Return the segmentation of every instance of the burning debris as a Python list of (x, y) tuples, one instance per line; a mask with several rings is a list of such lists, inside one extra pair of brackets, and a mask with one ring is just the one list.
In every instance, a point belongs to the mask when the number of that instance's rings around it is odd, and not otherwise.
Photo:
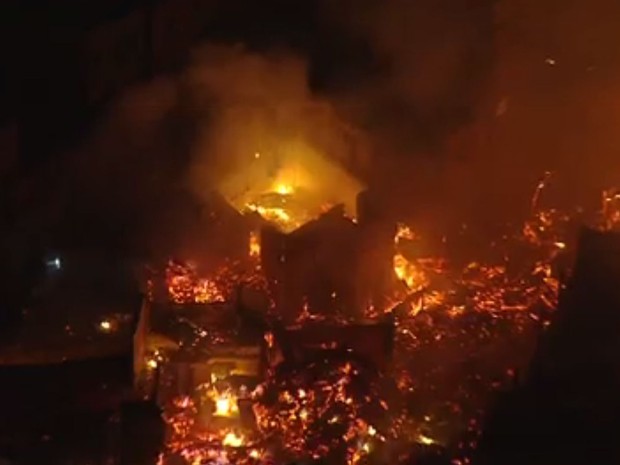
[(175, 303), (179, 304), (191, 302), (200, 303), (205, 303), (223, 301), (224, 297), (213, 280), (206, 279), (198, 277), (195, 266), (169, 262), (166, 272), (167, 289), (171, 300)]
[(342, 355), (312, 357), (304, 362), (293, 365), (282, 364), (258, 391), (256, 412), (259, 430), (269, 441), (277, 444), (276, 449), (285, 450), (291, 459), (301, 457), (316, 459), (327, 458), (330, 462), (348, 464), (360, 463), (382, 446), (389, 423), (387, 416), (388, 405), (381, 397), (381, 393), (389, 392), (382, 388), (378, 374), (368, 367), (353, 361)]
[[(304, 458), (338, 464), (406, 463), (415, 445), (420, 455), (441, 449), (457, 463), (467, 464), (479, 434), (479, 421), (494, 392), (513, 382), (518, 370), (527, 364), (540, 330), (547, 327), (558, 302), (563, 257), (570, 252), (570, 214), (538, 206), (547, 177), (536, 187), (531, 215), (520, 228), (512, 228), (490, 245), (483, 259), (463, 264), (428, 252), (423, 235), (407, 224), (394, 227), (391, 245), (381, 249), (392, 254), (384, 259), (393, 266), (387, 280), (380, 265), (374, 272), (377, 281), (386, 282), (383, 306), (363, 306), (369, 291), (360, 292), (359, 268), (370, 237), (384, 237), (364, 208), (359, 222), (352, 221), (343, 209), (333, 208), (314, 219), (300, 221), (292, 231), (282, 225), (283, 215), (274, 217), (257, 210), (268, 224), (259, 230), (249, 227), (247, 259), (242, 263), (227, 263), (207, 278), (200, 277), (196, 267), (169, 262), (165, 275), (166, 301), (177, 306), (168, 313), (178, 320), (192, 321), (190, 339), (178, 340), (178, 347), (152, 365), (157, 371), (192, 355), (192, 373), (182, 390), (174, 389), (163, 399), (170, 435), (163, 464), (181, 456), (187, 463), (255, 464), (280, 463)], [(603, 208), (605, 230), (615, 225), (615, 196), (606, 192)], [(208, 303), (192, 317), (183, 316), (187, 307)], [(284, 184), (274, 190), (278, 196), (297, 195)], [(220, 338), (218, 319), (228, 328)], [(250, 359), (240, 354), (252, 345)], [(203, 319), (200, 312), (220, 317)], [(250, 298), (244, 289), (257, 293)]]

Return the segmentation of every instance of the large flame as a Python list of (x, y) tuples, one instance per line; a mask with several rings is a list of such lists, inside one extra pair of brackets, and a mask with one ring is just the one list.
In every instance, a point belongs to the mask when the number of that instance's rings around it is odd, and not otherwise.
[(235, 395), (229, 390), (223, 392), (219, 392), (216, 390), (212, 390), (209, 395), (214, 402), (215, 408), (213, 415), (217, 417), (232, 417), (238, 415), (239, 411), (237, 401), (237, 396)]
[(326, 207), (338, 204), (344, 204), (347, 215), (353, 218), (356, 216), (356, 199), (363, 186), (336, 163), (328, 160), (303, 143), (284, 145), (284, 153), (280, 150), (270, 153), (254, 153), (239, 170), (225, 178), (219, 185), (219, 190), (230, 203), (241, 212), (254, 211), (286, 232), (290, 232), (324, 212)]

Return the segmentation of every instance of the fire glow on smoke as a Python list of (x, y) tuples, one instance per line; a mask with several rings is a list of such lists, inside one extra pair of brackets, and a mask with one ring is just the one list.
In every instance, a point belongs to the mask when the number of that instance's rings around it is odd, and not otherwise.
[[(290, 232), (318, 216), (328, 208), (337, 204), (343, 204), (348, 216), (356, 217), (356, 197), (363, 186), (336, 164), (315, 153), (312, 149), (302, 144), (293, 144), (292, 148), (286, 145), (286, 150), (277, 147), (273, 152), (255, 153), (241, 169), (227, 177), (220, 184), (219, 189), (229, 202), (240, 212), (255, 212), (285, 232)], [(321, 173), (321, 177), (314, 174)]]

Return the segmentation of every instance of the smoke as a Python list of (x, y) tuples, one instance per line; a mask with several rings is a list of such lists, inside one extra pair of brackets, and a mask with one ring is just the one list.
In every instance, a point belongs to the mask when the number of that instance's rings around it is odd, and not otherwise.
[(460, 224), (512, 219), (526, 213), (533, 188), (544, 171), (557, 171), (545, 200), (553, 195), (568, 204), (581, 203), (606, 186), (620, 183), (618, 122), (620, 110), (620, 47), (615, 39), (620, 7), (612, 0), (581, 0), (574, 2), (519, 0), (475, 1), (467, 0), (344, 0), (321, 2), (322, 14), (308, 49), (294, 53), (277, 50), (250, 52), (242, 47), (204, 47), (197, 50), (187, 70), (131, 90), (111, 108), (109, 115), (79, 152), (72, 179), (74, 208), (110, 229), (132, 225), (136, 243), (157, 232), (159, 245), (187, 232), (211, 189), (218, 189), (241, 205), (247, 200), (248, 188), (270, 184), (286, 167), (300, 185), (312, 182), (334, 200), (349, 203), (359, 187), (345, 171), (353, 173), (382, 197), (386, 210), (445, 228)]
[(352, 209), (361, 184), (344, 169), (362, 166), (366, 157), (364, 136), (340, 119), (329, 102), (313, 96), (308, 87), (306, 61), (289, 52), (250, 53), (240, 46), (206, 46), (195, 50), (189, 65), (181, 72), (129, 90), (111, 106), (107, 115), (71, 160), (67, 200), (70, 220), (64, 222), (74, 240), (88, 237), (93, 240), (116, 237), (127, 247), (150, 256), (193, 255), (206, 243), (218, 249), (216, 237), (231, 238), (230, 232), (221, 231), (223, 220), (212, 220), (213, 191), (217, 191), (240, 207), (246, 205), (248, 189), (265, 190), (282, 176), (297, 187), (320, 192), (325, 202), (343, 202)]
[(191, 175), (192, 186), (197, 193), (202, 194), (207, 186), (216, 186), (221, 193), (240, 207), (251, 200), (251, 196), (264, 191), (277, 182), (291, 183), (297, 188), (313, 191), (325, 196), (325, 200), (343, 202), (354, 211), (355, 196), (362, 186), (344, 168), (354, 170), (365, 163), (365, 142), (363, 136), (339, 117), (330, 103), (313, 95), (308, 86), (307, 62), (296, 56), (282, 53), (264, 54), (250, 54), (239, 48), (227, 48), (208, 46), (198, 52), (188, 75), (192, 88), (199, 88), (209, 102), (208, 124), (203, 125), (195, 145)]
[(449, 153), (451, 137), (474, 119), (477, 105), (483, 97), (493, 64), (493, 11), (491, 2), (472, 2), (465, 0), (424, 0), (416, 1), (398, 0), (387, 2), (367, 0), (359, 1), (324, 2), (329, 25), (344, 31), (366, 45), (373, 60), (372, 73), (361, 79), (330, 90), (341, 112), (366, 131), (373, 143), (373, 170), (370, 174), (371, 182), (384, 196), (386, 207), (394, 209), (396, 214), (435, 221), (450, 214), (452, 197), (458, 195), (451, 187), (449, 180), (465, 161), (462, 155)]
[(620, 182), (618, 150), (620, 139), (615, 128), (619, 116), (620, 80), (620, 47), (614, 38), (620, 21), (620, 3), (605, 0), (566, 2), (553, 1), (541, 3), (527, 0), (500, 2), (496, 11), (497, 43), (497, 57), (492, 83), (472, 129), (480, 134), (477, 143), (467, 149), (472, 152), (474, 174), (487, 180), (487, 191), (510, 206), (512, 198), (521, 200), (525, 194), (524, 189), (534, 185), (536, 177), (546, 170), (556, 172), (553, 198), (567, 204), (582, 203), (596, 197), (602, 188)]
[(620, 4), (611, 0), (564, 2), (559, 1), (501, 0), (484, 2), (428, 0), (383, 2), (370, 0), (325, 2), (328, 20), (368, 45), (376, 64), (370, 78), (338, 88), (334, 98), (350, 119), (366, 129), (373, 142), (373, 163), (376, 180), (386, 195), (386, 204), (400, 204), (399, 212), (435, 222), (514, 221), (526, 214), (532, 189), (545, 171), (553, 171), (552, 188), (543, 198), (567, 205), (590, 202), (605, 185), (618, 184), (618, 116), (620, 47), (614, 38), (620, 19)]

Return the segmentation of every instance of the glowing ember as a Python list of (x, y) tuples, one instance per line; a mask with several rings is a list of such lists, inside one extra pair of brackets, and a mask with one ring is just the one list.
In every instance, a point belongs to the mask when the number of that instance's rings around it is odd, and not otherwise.
[(370, 438), (380, 442), (386, 440), (365, 416), (369, 415), (381, 418), (387, 413), (382, 405), (386, 405), (379, 397), (378, 381), (373, 374), (350, 362), (339, 358), (329, 359), (315, 359), (291, 372), (282, 372), (269, 379), (261, 392), (255, 410), (261, 432), (277, 441), (298, 456), (316, 458), (333, 456), (335, 450), (341, 450), (340, 463), (356, 463), (371, 452)]
[(601, 229), (606, 230), (616, 230), (620, 224), (620, 190), (616, 189), (609, 189), (602, 192), (602, 209), (601, 207), (602, 220)]
[(401, 223), (397, 225), (397, 231), (394, 238), (394, 243), (398, 246), (401, 240), (407, 240), (412, 241), (416, 239), (416, 236), (410, 227)]
[(108, 320), (102, 320), (99, 324), (99, 328), (101, 332), (106, 332), (104, 333), (111, 332), (113, 329), (113, 323)]
[(422, 434), (421, 433), (418, 437), (418, 442), (421, 444), (426, 445), (430, 445), (435, 444), (435, 441), (431, 438)]
[(170, 262), (166, 271), (166, 278), (168, 293), (170, 300), (177, 304), (190, 303), (208, 303), (212, 302), (223, 301), (224, 297), (215, 282), (209, 279), (199, 278), (195, 270), (192, 266)]
[(419, 290), (428, 285), (428, 280), (426, 275), (423, 270), (418, 267), (413, 263), (409, 261), (401, 254), (398, 253), (394, 256), (393, 263), (395, 273), (399, 280), (405, 283), (408, 289), (413, 290)]
[[(200, 414), (189, 398), (178, 399), (165, 409), (170, 432), (166, 454), (178, 454), (186, 463), (265, 464), (307, 459), (350, 465), (371, 463), (387, 449), (384, 445), (408, 447), (414, 444), (438, 447), (457, 444), (463, 436), (469, 438), (452, 463), (468, 463), (467, 451), (474, 448), (479, 430), (479, 417), (486, 407), (492, 392), (513, 381), (516, 371), (526, 365), (536, 336), (545, 328), (556, 305), (561, 285), (556, 276), (556, 259), (572, 249), (567, 237), (568, 214), (555, 209), (540, 209), (540, 197), (549, 180), (547, 174), (536, 187), (530, 216), (523, 224), (506, 231), (481, 254), (456, 263), (421, 250), (421, 237), (416, 228), (400, 224), (394, 239), (393, 267), (396, 290), (387, 299), (397, 306), (373, 309), (378, 317), (389, 311), (395, 322), (395, 346), (390, 377), (332, 347), (300, 355), (301, 360), (286, 361), (270, 370), (265, 379), (249, 397), (257, 428), (241, 428), (240, 408), (233, 390), (210, 388), (207, 395), (212, 404), (213, 425), (199, 425)], [(167, 275), (170, 293), (178, 302), (196, 302), (200, 280), (192, 267), (180, 266)], [(225, 296), (248, 276), (231, 267), (213, 274), (207, 282), (218, 284), (208, 292)], [(620, 225), (620, 195), (611, 190), (603, 195), (603, 230)], [(298, 190), (282, 185), (271, 190), (278, 200), (298, 195)], [(275, 352), (279, 348), (278, 330), (264, 333), (265, 345)], [(254, 257), (260, 254), (258, 235), (252, 234), (249, 243), (249, 256)], [(279, 221), (298, 217), (288, 216), (288, 204), (279, 204)], [(268, 215), (266, 204), (256, 203), (257, 212)], [(395, 456), (384, 463), (404, 463)], [(260, 281), (262, 274), (255, 272), (253, 280)], [(309, 314), (298, 323), (302, 324), (312, 318)]]

